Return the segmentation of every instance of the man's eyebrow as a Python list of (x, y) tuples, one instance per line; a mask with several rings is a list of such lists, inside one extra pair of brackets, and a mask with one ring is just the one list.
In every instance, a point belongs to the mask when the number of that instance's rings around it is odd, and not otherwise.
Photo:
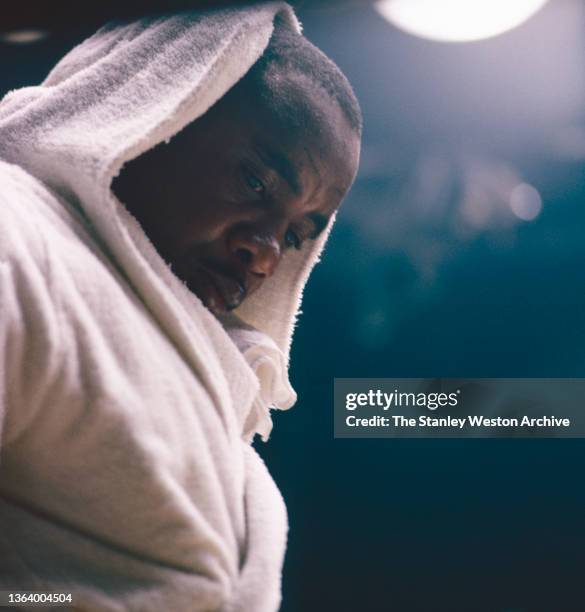
[(258, 147), (257, 151), (262, 161), (278, 173), (289, 185), (295, 195), (299, 195), (301, 191), (298, 171), (292, 162), (284, 155), (278, 152), (265, 147)]
[(310, 234), (310, 239), (316, 239), (322, 232), (327, 226), (329, 222), (329, 218), (317, 212), (313, 212), (308, 214), (307, 216), (313, 223), (315, 227), (314, 231)]

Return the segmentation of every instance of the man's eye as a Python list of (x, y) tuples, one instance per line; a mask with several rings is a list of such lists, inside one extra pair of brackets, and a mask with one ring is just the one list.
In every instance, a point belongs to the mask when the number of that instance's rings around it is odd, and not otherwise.
[(250, 189), (256, 193), (260, 194), (264, 194), (265, 190), (265, 186), (263, 182), (257, 177), (253, 173), (246, 172), (245, 177), (246, 183)]
[(287, 247), (293, 247), (299, 251), (302, 245), (302, 240), (297, 233), (292, 230), (288, 230), (285, 235), (285, 242)]

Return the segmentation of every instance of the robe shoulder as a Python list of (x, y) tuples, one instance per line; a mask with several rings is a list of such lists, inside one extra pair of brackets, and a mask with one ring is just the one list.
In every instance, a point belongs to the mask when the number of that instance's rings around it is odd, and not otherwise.
[(42, 259), (43, 249), (43, 234), (42, 219), (45, 215), (43, 211), (47, 211), (54, 203), (55, 197), (43, 184), (25, 170), (18, 166), (0, 161), (0, 262), (17, 264), (23, 256), (26, 261), (33, 257), (40, 263)]
[(56, 305), (57, 294), (47, 254), (47, 241), (51, 232), (44, 229), (44, 219), (55, 198), (41, 183), (20, 167), (0, 161), (0, 384), (2, 396), (0, 408), (0, 427), (3, 445), (26, 428), (44, 399), (44, 394), (60, 367), (62, 355), (61, 321)]

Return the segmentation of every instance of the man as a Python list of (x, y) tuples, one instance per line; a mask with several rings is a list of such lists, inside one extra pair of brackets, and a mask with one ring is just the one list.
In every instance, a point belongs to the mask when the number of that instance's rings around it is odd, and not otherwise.
[[(171, 265), (176, 274), (217, 314), (236, 308), (272, 274), (286, 249), (300, 249), (305, 241), (319, 236), (348, 190), (356, 171), (359, 146), (359, 111), (348, 87), (307, 40), (289, 30), (282, 30), (273, 37), (269, 48), (248, 74), (207, 113), (174, 138), (170, 145), (162, 144), (129, 163), (114, 183), (114, 191), (139, 221), (156, 248)], [(330, 78), (326, 86), (315, 85)], [(161, 215), (161, 202), (166, 208)]]
[(249, 441), (256, 432), (267, 435), (270, 428), (269, 406), (288, 408), (295, 398), (287, 379), (289, 345), (302, 288), (321, 249), (336, 210), (354, 178), (358, 163), (361, 120), (353, 92), (337, 68), (300, 35), (295, 17), (285, 4), (269, 4), (242, 9), (172, 16), (106, 27), (62, 59), (41, 86), (12, 92), (0, 105), (0, 156), (9, 163), (0, 164), (0, 294), (3, 300), (0, 345), (2, 447), (0, 469), (0, 583), (3, 588), (73, 592), (75, 607), (84, 610), (277, 610), (280, 598), (280, 576), (287, 519), (278, 491)]

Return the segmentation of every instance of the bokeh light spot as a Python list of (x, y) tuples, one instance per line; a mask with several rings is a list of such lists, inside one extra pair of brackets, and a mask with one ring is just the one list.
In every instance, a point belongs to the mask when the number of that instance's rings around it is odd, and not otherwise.
[(23, 30), (18, 30), (6, 32), (0, 32), (0, 42), (8, 44), (25, 45), (39, 42), (47, 38), (48, 32), (43, 30), (29, 29), (21, 29)]
[(523, 183), (516, 186), (511, 193), (509, 202), (510, 208), (515, 216), (525, 221), (534, 220), (540, 213), (542, 209), (542, 199), (538, 191), (533, 186)]

